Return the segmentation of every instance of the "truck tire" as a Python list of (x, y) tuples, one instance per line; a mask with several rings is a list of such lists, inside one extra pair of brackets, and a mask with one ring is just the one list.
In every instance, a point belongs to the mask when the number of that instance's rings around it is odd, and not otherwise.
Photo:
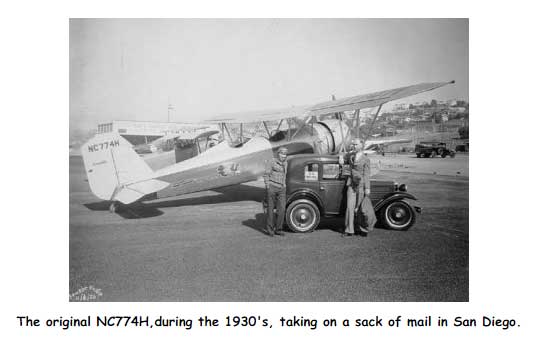
[(402, 200), (396, 200), (382, 208), (380, 212), (380, 216), (383, 224), (386, 228), (393, 230), (400, 231), (405, 231), (415, 224), (416, 217), (416, 213), (414, 209), (411, 205), (406, 202)]
[(437, 152), (433, 150), (430, 155), (431, 158), (435, 158), (437, 156)]
[(304, 233), (313, 231), (319, 224), (321, 215), (319, 210), (315, 203), (307, 199), (300, 199), (290, 203), (286, 210), (286, 223), (290, 229), (294, 232), (300, 233)]

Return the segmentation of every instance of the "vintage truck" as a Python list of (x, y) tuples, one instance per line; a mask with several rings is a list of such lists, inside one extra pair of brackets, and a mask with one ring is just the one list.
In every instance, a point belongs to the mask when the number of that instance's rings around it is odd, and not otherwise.
[[(289, 157), (287, 175), (287, 205), (285, 218), (287, 226), (294, 232), (311, 232), (318, 226), (321, 217), (343, 216), (345, 212), (346, 178), (342, 173), (342, 168), (338, 162), (338, 156), (332, 155), (301, 154)], [(379, 180), (371, 179), (371, 199), (379, 221), (384, 227), (394, 230), (407, 230), (415, 223), (416, 215), (421, 209), (408, 203), (408, 200), (417, 200), (414, 196), (408, 193), (406, 184), (398, 184), (391, 180)]]

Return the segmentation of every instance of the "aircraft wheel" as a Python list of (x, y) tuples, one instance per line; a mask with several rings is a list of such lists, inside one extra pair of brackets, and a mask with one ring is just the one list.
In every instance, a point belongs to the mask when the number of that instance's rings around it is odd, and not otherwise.
[(401, 200), (397, 200), (389, 204), (381, 209), (381, 218), (383, 223), (388, 229), (401, 231), (405, 231), (409, 229), (415, 222), (416, 218), (416, 214), (414, 208), (406, 202)]
[(321, 215), (319, 210), (315, 203), (307, 199), (300, 199), (293, 202), (287, 207), (286, 214), (286, 222), (289, 228), (294, 232), (304, 233), (313, 231), (319, 224)]

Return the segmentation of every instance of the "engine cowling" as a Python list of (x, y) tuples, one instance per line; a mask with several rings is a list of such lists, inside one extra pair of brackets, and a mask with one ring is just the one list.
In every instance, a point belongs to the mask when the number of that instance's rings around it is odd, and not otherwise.
[(342, 149), (344, 142), (344, 138), (347, 145), (352, 136), (349, 132), (349, 128), (347, 124), (343, 121), (339, 120), (325, 120), (320, 122), (312, 124), (317, 136), (318, 140), (316, 141), (322, 146), (317, 147), (318, 153), (323, 154), (334, 153), (338, 153)]
[(305, 153), (328, 154), (337, 153), (343, 148), (344, 138), (347, 146), (352, 136), (349, 131), (349, 127), (344, 121), (336, 120), (324, 120), (324, 121), (303, 125), (298, 128), (282, 131), (269, 138), (274, 150), (283, 145), (287, 148), (290, 155), (295, 154)]

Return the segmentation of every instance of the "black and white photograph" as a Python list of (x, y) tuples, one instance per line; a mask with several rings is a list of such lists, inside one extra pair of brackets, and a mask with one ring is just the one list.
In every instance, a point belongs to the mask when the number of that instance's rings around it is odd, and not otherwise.
[(294, 19), (216, 19), (97, 19), (69, 18), (69, 160), (68, 296), (70, 302), (470, 302), (469, 235), (469, 18), (360, 19), (356, 18)]

